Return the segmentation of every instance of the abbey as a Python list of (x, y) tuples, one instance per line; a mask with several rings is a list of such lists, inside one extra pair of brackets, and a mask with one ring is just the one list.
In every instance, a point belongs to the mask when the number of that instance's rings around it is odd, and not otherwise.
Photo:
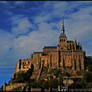
[(70, 41), (68, 40), (66, 35), (65, 32), (64, 24), (64, 20), (63, 20), (61, 33), (58, 39), (58, 45), (56, 46), (46, 46), (44, 47), (42, 52), (34, 52), (31, 57), (32, 58), (28, 59), (19, 60), (17, 64), (16, 63), (15, 73), (20, 71), (24, 71), (25, 73), (30, 67), (31, 69), (31, 65), (32, 63), (34, 67), (34, 71), (36, 71), (40, 69), (42, 68), (40, 67), (49, 67), (47, 68), (52, 69), (56, 68), (61, 70), (61, 72), (68, 71), (66, 70), (71, 71), (73, 72), (73, 73), (77, 71), (83, 70), (85, 69), (84, 66), (85, 68), (84, 64), (85, 66), (84, 60), (85, 62), (85, 53), (82, 49), (82, 46), (75, 41), (77, 40), (73, 41)]

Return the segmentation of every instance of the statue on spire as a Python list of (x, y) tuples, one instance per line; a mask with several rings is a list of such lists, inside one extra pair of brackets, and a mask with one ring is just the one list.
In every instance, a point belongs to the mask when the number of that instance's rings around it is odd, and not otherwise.
[(64, 26), (64, 15), (63, 17), (62, 26), (61, 24), (62, 28), (61, 32), (60, 37), (66, 37)]
[(64, 27), (64, 15), (63, 17), (62, 28), (62, 30), (61, 30), (64, 35), (64, 30), (65, 32)]

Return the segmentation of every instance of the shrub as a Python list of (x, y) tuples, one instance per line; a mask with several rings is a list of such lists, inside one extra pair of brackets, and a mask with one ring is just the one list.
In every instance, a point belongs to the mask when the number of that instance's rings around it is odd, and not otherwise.
[(83, 77), (81, 81), (81, 85), (84, 87), (85, 87), (89, 84), (87, 83), (91, 83), (92, 81), (92, 74), (89, 72), (85, 72), (83, 75)]
[(59, 75), (60, 71), (58, 69), (54, 69), (53, 72), (53, 73), (57, 78)]
[(85, 86), (88, 88), (92, 88), (92, 83), (89, 83)]
[(49, 82), (48, 81), (44, 81), (42, 84), (42, 88), (47, 89), (49, 88)]
[(32, 82), (28, 82), (26, 86), (27, 87), (37, 88), (40, 87), (39, 83), (36, 81), (30, 81)]
[(18, 72), (16, 75), (16, 82), (24, 82), (28, 79), (26, 75), (26, 73), (22, 72)]
[(88, 65), (88, 71), (92, 72), (92, 65)]

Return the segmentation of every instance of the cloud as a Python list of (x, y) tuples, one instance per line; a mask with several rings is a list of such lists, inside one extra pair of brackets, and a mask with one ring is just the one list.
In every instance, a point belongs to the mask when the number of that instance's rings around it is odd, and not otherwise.
[(41, 16), (43, 15), (36, 17), (34, 21), (36, 22), (34, 23), (40, 23), (45, 22), (51, 17), (49, 15)]
[[(15, 64), (15, 62), (13, 62), (14, 60), (15, 59), (13, 55), (15, 54), (11, 52), (10, 49), (11, 48), (13, 48), (13, 44), (14, 36), (10, 34), (10, 33), (0, 29), (0, 67), (7, 66)], [(16, 56), (15, 55), (15, 57), (16, 57)]]
[(24, 1), (15, 1), (14, 4), (17, 5), (25, 5), (27, 3)]
[[(0, 62), (0, 65), (15, 65), (18, 59), (21, 58), (29, 58), (31, 54), (35, 51), (42, 51), (42, 49), (44, 46), (53, 45), (57, 45), (58, 39), (60, 33), (62, 20), (62, 16), (64, 13), (65, 17), (65, 31), (69, 40), (72, 39), (72, 40), (76, 39), (82, 43), (83, 44), (83, 49), (87, 51), (87, 55), (91, 55), (91, 49), (92, 45), (90, 40), (92, 39), (91, 37), (92, 33), (91, 31), (92, 27), (91, 10), (92, 8), (89, 6), (85, 8), (86, 7), (81, 7), (79, 6), (83, 4), (81, 3), (76, 3), (66, 2), (47, 2), (43, 4), (43, 8), (39, 8), (40, 11), (37, 11), (40, 14), (32, 16), (30, 15), (33, 19), (32, 21), (30, 20), (29, 15), (17, 14), (15, 16), (11, 17), (11, 25), (12, 27), (10, 31), (9, 32), (2, 30), (0, 32), (0, 42), (1, 40), (0, 47), (0, 61), (4, 61), (2, 62), (4, 63)], [(84, 44), (87, 40), (87, 45), (91, 46), (90, 47), (86, 47), (86, 44)], [(66, 11), (70, 11), (68, 15)], [(36, 12), (36, 8), (33, 10)], [(75, 10), (76, 8), (77, 10), (77, 11)], [(70, 3), (71, 5), (70, 7)], [(31, 12), (30, 10), (29, 12)], [(19, 37), (16, 37), (17, 36)], [(10, 63), (7, 63), (8, 62)]]
[(6, 54), (6, 53), (12, 45), (12, 42), (11, 42), (13, 38), (13, 36), (9, 33), (3, 30), (0, 30), (0, 56), (2, 56)]
[[(91, 30), (92, 28), (91, 24), (92, 26), (92, 22), (90, 21), (92, 21), (90, 13), (91, 13), (91, 7), (86, 8), (80, 9), (81, 10), (77, 12), (72, 14), (71, 17), (71, 19), (68, 19), (66, 20), (69, 25), (69, 21), (71, 23), (70, 26), (71, 24), (70, 30), (71, 28), (71, 33), (74, 33), (72, 35), (77, 37), (79, 39), (85, 39), (85, 35), (87, 38), (86, 39), (88, 38), (88, 34), (90, 35), (91, 32), (92, 34)], [(71, 20), (73, 21), (70, 21)], [(87, 35), (87, 36), (86, 36), (86, 35)]]
[(13, 20), (12, 27), (12, 33), (17, 35), (20, 34), (24, 34), (28, 32), (30, 28), (34, 27), (33, 26), (31, 22), (26, 18), (24, 18), (18, 19), (21, 17), (17, 17)]
[[(42, 23), (38, 25), (39, 30), (30, 32), (29, 35), (25, 36), (21, 36), (21, 37), (15, 39), (14, 42), (15, 43), (14, 46), (15, 52), (24, 57), (31, 56), (29, 55), (33, 53), (31, 52), (38, 51), (42, 51), (42, 48), (46, 45), (51, 45), (56, 43), (57, 41), (58, 33), (55, 29), (55, 31), (52, 30), (52, 26), (51, 25), (53, 24)], [(51, 35), (52, 33), (53, 31), (53, 35)]]
[[(58, 31), (55, 29), (52, 28), (56, 26), (55, 25), (54, 23), (49, 23), (49, 24), (45, 22), (41, 22), (43, 23), (37, 24), (38, 26), (38, 30), (34, 30), (28, 33), (30, 34), (26, 35), (22, 35), (17, 38), (16, 38), (14, 33), (10, 33), (3, 30), (1, 30), (0, 39), (1, 43), (0, 44), (0, 61), (4, 61), (2, 62), (4, 63), (0, 62), (0, 67), (3, 66), (14, 66), (18, 60), (19, 59), (30, 58), (31, 54), (35, 51), (42, 51), (42, 48), (45, 46), (52, 45), (56, 45), (60, 31)], [(18, 23), (20, 23), (19, 21)], [(52, 34), (53, 32), (53, 36)]]

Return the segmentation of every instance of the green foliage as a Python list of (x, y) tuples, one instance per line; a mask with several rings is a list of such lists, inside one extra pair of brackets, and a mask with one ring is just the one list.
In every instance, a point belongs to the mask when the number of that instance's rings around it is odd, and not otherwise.
[(31, 67), (27, 72), (18, 72), (16, 75), (16, 79), (12, 82), (24, 82), (29, 81), (29, 79), (32, 74), (34, 67), (32, 64)]
[(52, 79), (48, 81), (50, 89), (51, 88), (57, 88), (58, 86), (58, 80), (56, 79)]
[(38, 84), (42, 86), (42, 84), (46, 81), (43, 79), (39, 79), (38, 82)]
[(27, 79), (26, 73), (22, 72), (18, 72), (16, 75), (16, 82), (23, 82), (27, 81), (28, 77)]
[(40, 87), (39, 83), (36, 81), (31, 81), (33, 82), (28, 82), (26, 86), (27, 87), (38, 88)]
[(67, 72), (64, 74), (69, 77), (72, 76)]
[(76, 82), (81, 81), (81, 79), (79, 78), (74, 78), (73, 81)]
[(92, 65), (88, 65), (88, 71), (92, 72)]
[(50, 74), (54, 74), (56, 77), (56, 79), (59, 75), (60, 71), (57, 69), (52, 69), (47, 73)]
[(63, 84), (63, 79), (61, 74), (59, 74), (59, 79), (58, 84), (61, 85)]
[(49, 82), (48, 81), (44, 81), (42, 85), (42, 88), (47, 89), (49, 88)]
[(46, 81), (42, 79), (38, 80), (38, 83), (42, 89), (43, 88), (48, 89), (49, 87), (52, 88), (57, 88), (58, 84), (58, 80), (56, 79), (52, 79), (51, 77), (51, 79)]
[(43, 67), (43, 72), (47, 73), (48, 69), (47, 67)]
[(92, 88), (92, 81), (91, 83), (89, 83), (85, 86), (88, 88)]
[(81, 85), (84, 87), (88, 85), (88, 83), (91, 83), (92, 81), (92, 74), (89, 72), (84, 72), (83, 77), (81, 81)]
[[(60, 84), (61, 86), (63, 82), (62, 82), (62, 74), (61, 71), (59, 69), (50, 69), (49, 71), (47, 71), (48, 69), (44, 67), (43, 69), (43, 72), (45, 72), (44, 76), (45, 75), (44, 77), (40, 77), (39, 83), (41, 85), (42, 88), (49, 88), (50, 87), (50, 88), (56, 88)], [(53, 76), (56, 76), (56, 78), (55, 79), (53, 79)], [(46, 76), (47, 76), (47, 80), (45, 80)], [(47, 72), (48, 76), (47, 75), (45, 75), (46, 73)], [(57, 78), (59, 78), (59, 80)]]
[(53, 72), (53, 73), (56, 77), (57, 78), (58, 77), (60, 72), (59, 71), (58, 69), (54, 69)]
[(3, 92), (3, 90), (4, 89), (0, 88), (0, 92)]
[(85, 72), (83, 78), (86, 82), (92, 82), (92, 74), (89, 73), (91, 72)]
[(38, 83), (39, 84), (41, 88), (49, 88), (49, 85), (48, 81), (46, 81), (42, 79), (43, 80), (39, 80)]
[(82, 70), (80, 71), (80, 75), (82, 75), (86, 72), (83, 70)]
[(32, 84), (31, 82), (31, 87), (36, 88), (40, 87), (39, 83), (37, 82), (33, 82)]
[(22, 91), (22, 88), (21, 87), (17, 87), (17, 88), (12, 89), (12, 91)]

